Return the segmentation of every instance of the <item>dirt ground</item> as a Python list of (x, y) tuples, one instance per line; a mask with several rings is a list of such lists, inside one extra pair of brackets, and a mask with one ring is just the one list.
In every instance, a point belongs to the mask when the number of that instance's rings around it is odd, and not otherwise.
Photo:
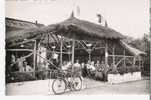
[[(90, 79), (86, 79), (86, 77), (83, 81), (83, 85), (82, 90), (78, 91), (70, 91), (65, 93), (64, 95), (93, 95), (110, 94), (149, 94), (149, 80), (145, 79), (137, 81), (124, 83), (116, 84), (114, 84), (112, 85), (106, 82), (97, 81)], [(50, 80), (42, 80), (26, 82), (16, 83), (11, 83), (6, 85), (6, 95), (44, 95), (46, 96), (53, 95), (52, 88), (51, 90), (51, 85), (53, 81), (52, 79)]]

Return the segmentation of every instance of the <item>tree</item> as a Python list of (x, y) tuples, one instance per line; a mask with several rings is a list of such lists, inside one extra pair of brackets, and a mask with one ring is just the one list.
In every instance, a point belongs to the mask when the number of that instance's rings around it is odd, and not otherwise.
[(145, 52), (147, 54), (143, 57), (144, 59), (144, 68), (145, 72), (149, 73), (150, 71), (150, 43), (151, 39), (149, 34), (144, 34), (144, 36), (140, 39), (133, 39), (129, 37), (127, 37), (125, 41), (129, 44), (138, 49)]

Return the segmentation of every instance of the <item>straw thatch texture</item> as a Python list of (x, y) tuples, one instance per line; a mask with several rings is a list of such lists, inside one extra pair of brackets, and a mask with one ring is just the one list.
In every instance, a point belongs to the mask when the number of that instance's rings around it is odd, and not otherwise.
[[(68, 19), (62, 22), (55, 25), (58, 32), (58, 33), (62, 33), (64, 35), (68, 37), (80, 39), (84, 39), (82, 38), (88, 39), (85, 37), (89, 36), (88, 37), (98, 38), (113, 39), (120, 39), (125, 37), (120, 33), (110, 28), (106, 27), (96, 24), (86, 21), (82, 20), (80, 20), (72, 16), (73, 17), (71, 17)], [(46, 27), (49, 28), (49, 27), (50, 26)], [(52, 26), (51, 24), (50, 27)]]
[(120, 42), (122, 46), (123, 44), (124, 48), (131, 52), (133, 55), (137, 56), (142, 55), (146, 55), (146, 53), (142, 51), (140, 51), (140, 50), (133, 47), (129, 45), (123, 41), (121, 40)]
[(37, 37), (41, 37), (42, 34), (50, 33), (57, 34), (61, 35), (61, 34), (65, 37), (67, 37), (73, 39), (73, 38), (79, 40), (87, 40), (96, 41), (100, 39), (120, 39), (124, 38), (124, 36), (118, 32), (110, 28), (105, 27), (97, 24), (92, 23), (87, 21), (81, 20), (78, 19), (73, 16), (70, 17), (70, 18), (60, 23), (55, 24), (38, 28), (26, 29), (27, 30), (16, 31), (12, 31), (6, 34), (6, 42), (7, 44), (12, 42), (16, 43), (15, 42), (23, 41), (23, 39), (33, 38)]
[[(46, 27), (41, 27), (39, 28), (35, 28), (20, 30), (15, 31), (11, 31), (7, 33), (6, 34), (6, 45), (15, 44), (15, 43), (23, 41), (25, 39), (30, 39), (34, 38), (37, 39), (41, 39), (42, 35), (46, 34), (47, 32), (47, 31)], [(53, 26), (52, 29), (54, 28)]]

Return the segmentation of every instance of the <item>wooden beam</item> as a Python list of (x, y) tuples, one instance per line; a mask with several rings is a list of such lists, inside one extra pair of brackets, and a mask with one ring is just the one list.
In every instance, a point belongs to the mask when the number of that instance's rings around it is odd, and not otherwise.
[(33, 52), (33, 50), (31, 49), (6, 49), (6, 51), (26, 51)]
[(62, 54), (60, 53), (65, 54), (69, 54), (70, 53), (71, 55), (71, 52), (62, 52), (64, 51), (60, 52), (56, 51), (52, 51), (48, 50), (50, 51), (44, 50), (39, 50), (39, 52), (44, 52), (51, 53), (55, 53)]
[[(124, 57), (124, 55), (108, 55), (112, 57), (112, 56), (119, 57)], [(126, 56), (125, 54), (125, 57), (130, 58), (135, 57), (133, 56)]]
[(8, 47), (11, 47), (24, 44), (30, 42), (34, 42), (34, 38), (32, 39), (24, 40), (24, 41), (13, 44)]
[(127, 59), (128, 62), (133, 65), (133, 60)]
[(97, 48), (93, 48), (96, 49), (105, 49), (105, 47), (95, 47)]
[(85, 46), (87, 46), (86, 42), (82, 40), (82, 44), (83, 42)]
[(82, 41), (79, 41), (79, 42), (86, 51), (88, 49), (84, 46), (86, 45), (83, 45)]
[(123, 59), (124, 61), (124, 58), (122, 58), (118, 63), (117, 61), (116, 67), (120, 64)]

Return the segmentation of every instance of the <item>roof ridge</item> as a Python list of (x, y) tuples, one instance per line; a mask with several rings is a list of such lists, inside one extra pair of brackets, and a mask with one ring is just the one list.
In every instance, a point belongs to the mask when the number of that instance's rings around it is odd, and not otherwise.
[(13, 20), (23, 22), (29, 23), (37, 25), (43, 25), (44, 27), (44, 24), (37, 23), (35, 22), (36, 23), (29, 21), (23, 20), (14, 18), (6, 17), (5, 20), (9, 19), (7, 20)]

